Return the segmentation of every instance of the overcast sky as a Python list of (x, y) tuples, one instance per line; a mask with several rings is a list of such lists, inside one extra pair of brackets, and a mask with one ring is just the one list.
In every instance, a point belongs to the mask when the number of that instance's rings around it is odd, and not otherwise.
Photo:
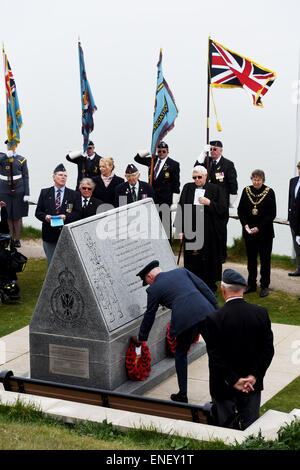
[[(125, 169), (139, 149), (150, 148), (159, 49), (163, 49), (163, 72), (175, 98), (179, 113), (175, 126), (165, 139), (170, 149), (170, 156), (180, 162), (182, 185), (190, 180), (193, 164), (206, 142), (206, 76), (208, 36), (234, 51), (277, 73), (277, 79), (263, 100), (264, 108), (253, 107), (251, 96), (241, 89), (214, 90), (215, 101), (222, 132), (217, 132), (211, 105), (210, 136), (223, 142), (225, 156), (235, 162), (239, 177), (239, 196), (245, 185), (249, 184), (249, 175), (254, 168), (262, 168), (266, 174), (266, 183), (273, 187), (278, 197), (278, 217), (286, 218), (288, 181), (295, 173), (296, 125), (300, 6), (297, 0), (253, 1), (249, 3), (234, 0), (206, 2), (199, 0), (151, 0), (119, 0), (103, 1), (53, 0), (49, 2), (34, 0), (15, 0), (13, 4), (0, 0), (0, 38), (4, 45), (15, 78), (24, 125), (21, 131), (21, 143), (18, 148), (19, 153), (27, 157), (30, 174), (31, 194), (37, 197), (41, 188), (51, 186), (51, 174), (57, 163), (64, 162), (69, 174), (68, 186), (75, 187), (77, 167), (65, 161), (67, 151), (82, 149), (80, 85), (77, 42), (80, 36), (88, 78), (98, 110), (94, 114), (95, 131), (89, 137), (95, 142), (97, 154), (115, 157), (117, 174), (123, 176)], [(6, 113), (2, 64), (0, 68), (0, 150), (6, 149), (2, 143), (6, 137)], [(142, 179), (146, 180), (146, 170), (141, 166)]]

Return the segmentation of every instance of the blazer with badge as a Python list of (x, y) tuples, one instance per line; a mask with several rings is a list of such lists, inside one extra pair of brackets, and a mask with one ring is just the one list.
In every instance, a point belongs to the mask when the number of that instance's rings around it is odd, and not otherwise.
[(288, 219), (290, 223), (291, 228), (292, 228), (296, 235), (300, 235), (300, 187), (299, 187), (296, 198), (295, 197), (295, 188), (298, 182), (299, 178), (298, 176), (290, 179), (289, 187), (289, 191), (288, 214)]
[(63, 225), (65, 225), (80, 219), (81, 213), (81, 197), (80, 193), (65, 187), (63, 200), (58, 213), (56, 213), (55, 202), (55, 194), (54, 186), (43, 189), (41, 191), (36, 209), (35, 215), (42, 223), (42, 239), (47, 242), (52, 243), (56, 243), (63, 227), (51, 227), (51, 224), (45, 220), (47, 215), (67, 215)]
[[(121, 206), (127, 204), (134, 202), (131, 191), (131, 188), (128, 182), (124, 182), (116, 187), (115, 194), (115, 207), (119, 207), (121, 202)], [(139, 187), (136, 201), (137, 200), (145, 199), (146, 198), (150, 198), (154, 199), (155, 195), (152, 186), (145, 182), (139, 180), (138, 183)], [(124, 203), (118, 199), (125, 196), (127, 198), (127, 202)]]
[(270, 319), (266, 308), (248, 303), (241, 298), (237, 298), (228, 301), (222, 308), (207, 317), (206, 345), (209, 359), (209, 371), (210, 393), (213, 398), (222, 400), (231, 397), (237, 392), (233, 387), (240, 377), (246, 377), (250, 374), (256, 376), (255, 391), (263, 390), (263, 379), (274, 355), (273, 336)]
[[(81, 219), (89, 217), (95, 215), (97, 211), (97, 209), (103, 202), (98, 199), (97, 199), (92, 196), (89, 199), (89, 201), (86, 207), (85, 208), (82, 204), (81, 213)], [(81, 200), (82, 202), (82, 198), (81, 196)]]
[[(231, 194), (236, 195), (238, 191), (237, 174), (235, 167), (233, 162), (226, 158), (222, 156), (221, 157), (214, 170), (212, 158), (209, 156), (208, 168), (209, 178), (209, 182), (218, 185), (223, 189), (227, 206), (229, 208), (229, 195)], [(207, 160), (205, 159), (203, 163), (196, 162), (194, 166), (199, 165), (203, 166), (207, 169)]]
[(79, 187), (80, 182), (84, 177), (90, 178), (94, 180), (97, 176), (101, 175), (99, 164), (102, 157), (95, 153), (94, 157), (89, 162), (87, 156), (80, 156), (72, 160), (67, 154), (66, 158), (69, 162), (77, 164), (78, 169), (78, 173), (76, 187), (76, 191)]
[[(173, 193), (180, 194), (180, 166), (178, 162), (174, 160), (169, 157), (168, 156), (162, 167), (156, 180), (154, 180), (152, 185), (154, 190), (155, 195), (154, 200), (156, 204), (161, 204), (165, 203), (172, 206)], [(149, 178), (150, 180), (151, 164), (152, 157), (141, 157), (137, 154), (134, 159), (136, 162), (149, 167)], [(157, 162), (158, 158), (157, 156), (154, 160), (154, 168)]]

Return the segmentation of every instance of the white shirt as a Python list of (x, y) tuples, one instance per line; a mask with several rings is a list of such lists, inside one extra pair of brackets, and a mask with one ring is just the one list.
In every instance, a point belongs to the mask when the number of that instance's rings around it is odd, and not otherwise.
[(168, 156), (163, 159), (158, 159), (160, 163), (160, 165), (157, 172), (156, 178), (157, 178), (163, 166), (168, 158)]
[(232, 300), (239, 299), (243, 299), (243, 296), (238, 296), (236, 297), (232, 297), (227, 299), (226, 302), (226, 303)]
[(298, 181), (295, 187), (295, 191), (294, 196), (295, 194), (295, 198), (296, 200), (297, 195), (300, 185), (300, 175), (298, 178)]
[(136, 198), (138, 197), (139, 184), (138, 180), (135, 186), (129, 185), (130, 186), (130, 190), (132, 193), (132, 188), (135, 188)]
[(82, 207), (84, 207), (84, 201), (86, 200), (87, 201), (86, 204), (87, 206), (89, 203), (90, 198), (84, 198), (82, 195)]

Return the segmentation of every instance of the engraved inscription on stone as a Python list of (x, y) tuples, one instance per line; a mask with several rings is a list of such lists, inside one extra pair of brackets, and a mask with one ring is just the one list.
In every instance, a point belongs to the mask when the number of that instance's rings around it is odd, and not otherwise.
[(167, 240), (158, 240), (155, 228), (161, 225), (157, 211), (153, 203), (150, 201), (143, 204), (135, 203), (104, 214), (96, 220), (74, 225), (71, 229), (73, 239), (75, 243), (95, 298), (99, 306), (99, 310), (109, 332), (112, 332), (142, 316), (146, 308), (147, 300), (146, 290), (137, 274), (145, 264), (153, 259), (160, 259), (162, 263), (166, 258), (168, 265), (173, 266), (172, 259), (168, 250), (169, 245)]
[(89, 352), (87, 348), (82, 348), (70, 347), (52, 344), (49, 344), (49, 373), (55, 374), (79, 377), (85, 378), (89, 378)]

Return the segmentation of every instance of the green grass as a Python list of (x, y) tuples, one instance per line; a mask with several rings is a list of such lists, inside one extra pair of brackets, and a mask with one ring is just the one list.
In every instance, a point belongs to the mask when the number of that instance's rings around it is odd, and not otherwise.
[(18, 273), (18, 278), (17, 282), (20, 288), (21, 301), (9, 302), (4, 304), (0, 304), (0, 337), (4, 336), (10, 333), (28, 325), (34, 310), (47, 270), (47, 264), (45, 259), (29, 259), (25, 269), (22, 273)]
[(171, 451), (190, 450), (194, 451), (207, 450), (300, 450), (300, 422), (295, 420), (290, 424), (280, 428), (277, 439), (273, 441), (266, 441), (260, 434), (256, 437), (250, 436), (242, 444), (227, 445), (220, 440), (200, 441), (190, 438), (173, 435), (163, 434), (153, 429), (131, 429), (123, 433), (105, 420), (101, 423), (85, 422), (76, 422), (71, 425), (46, 415), (33, 405), (23, 405), (20, 401), (13, 406), (0, 405), (0, 450), (130, 450), (167, 450)]
[(267, 410), (271, 409), (284, 412), (289, 413), (295, 408), (300, 409), (300, 375), (268, 401), (261, 407), (261, 414), (264, 414)]
[(31, 226), (23, 226), (22, 229), (20, 237), (22, 239), (41, 239), (42, 233), (40, 229), (37, 229)]

